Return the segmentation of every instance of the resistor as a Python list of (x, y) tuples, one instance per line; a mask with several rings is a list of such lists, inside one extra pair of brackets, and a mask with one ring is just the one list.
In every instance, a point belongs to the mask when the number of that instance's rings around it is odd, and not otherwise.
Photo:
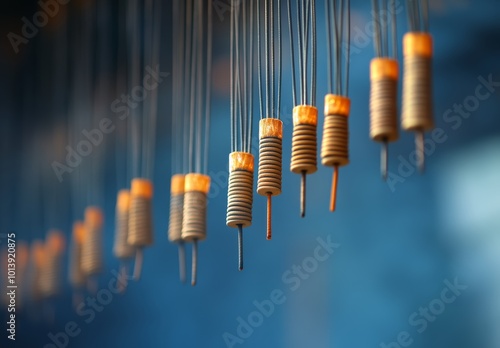
[(85, 234), (85, 224), (81, 221), (76, 221), (73, 225), (71, 247), (70, 252), (69, 275), (70, 284), (76, 289), (85, 286), (86, 278), (81, 266), (81, 261), (82, 247), (84, 242)]
[(281, 194), (282, 176), (282, 146), (283, 124), (281, 120), (273, 118), (265, 118), (260, 120), (259, 125), (259, 165), (258, 176), (257, 193), (267, 197), (267, 233), (266, 237), (269, 241), (272, 237), (272, 201), (270, 197)]
[(41, 275), (45, 262), (45, 247), (44, 243), (40, 240), (36, 240), (32, 242), (30, 251), (32, 263), (33, 263), (33, 277), (31, 286), (32, 290), (32, 295), (35, 300), (39, 300), (41, 296)]
[(318, 111), (316, 107), (307, 105), (294, 106), (293, 113), (293, 120), (292, 151), (290, 168), (293, 173), (302, 174), (301, 183), (301, 217), (305, 216), (306, 179), (306, 174), (311, 174), (317, 172), (317, 121)]
[(370, 136), (373, 140), (382, 143), (381, 160), (381, 170), (384, 181), (387, 176), (388, 150), (388, 142), (392, 142), (397, 140), (399, 136), (397, 122), (397, 99), (398, 69), (398, 62), (390, 58), (375, 58), (371, 60), (370, 69), (370, 78), (371, 82), (370, 101)]
[(179, 273), (181, 282), (184, 283), (186, 278), (185, 271), (185, 249), (184, 242), (182, 238), (183, 207), (184, 205), (184, 194), (185, 178), (184, 174), (177, 174), (172, 176), (171, 180), (170, 199), (170, 211), (168, 231), (168, 238), (171, 243), (175, 243), (178, 245), (179, 261)]
[(228, 188), (228, 197), (226, 221), (226, 225), (233, 228), (238, 228), (238, 258), (239, 262), (238, 267), (240, 271), (243, 270), (243, 228), (249, 227), (252, 223), (253, 186), (254, 162), (254, 157), (251, 153), (243, 152), (232, 152), (229, 156), (229, 171), (230, 169)]
[(348, 119), (350, 111), (350, 99), (339, 95), (327, 94), (325, 97), (325, 108), (324, 112), (325, 116), (321, 152), (322, 164), (326, 166), (333, 166), (334, 168), (330, 205), (330, 210), (335, 212), (336, 206), (336, 196), (338, 180), (338, 170), (339, 166), (344, 166), (349, 164), (349, 138)]
[(153, 241), (152, 201), (153, 193), (153, 185), (150, 180), (141, 178), (132, 179), (131, 188), (130, 207), (128, 225), (128, 236), (127, 240), (128, 244), (136, 249), (136, 257), (134, 273), (134, 277), (137, 281), (141, 274), (143, 258), (143, 248), (152, 245)]
[(424, 133), (434, 127), (434, 123), (432, 109), (432, 84), (431, 63), (433, 52), (433, 46), (432, 37), (429, 33), (423, 32), (410, 32), (404, 35), (403, 43), (404, 63), (403, 94), (402, 107), (402, 128), (407, 131), (411, 131), (416, 132), (415, 137), (418, 160), (418, 166), (421, 172), (423, 171), (425, 166), (424, 143)]
[(61, 270), (62, 264), (61, 260), (65, 247), (65, 240), (64, 235), (59, 231), (53, 230), (48, 233), (45, 250), (45, 259), (40, 275), (40, 290), (42, 298), (47, 298), (55, 296), (59, 294), (61, 285)]
[(127, 240), (128, 234), (129, 213), (130, 205), (130, 193), (128, 189), (123, 189), (118, 192), (116, 207), (115, 234), (115, 238), (114, 242), (113, 253), (116, 258), (120, 260), (126, 260), (131, 258), (135, 255), (135, 250), (132, 246), (128, 244)]
[(184, 199), (183, 216), (181, 237), (186, 242), (193, 242), (192, 261), (192, 279), (191, 284), (196, 286), (197, 278), (197, 242), (206, 239), (207, 197), (210, 187), (210, 176), (197, 173), (190, 173), (185, 176)]
[[(21, 287), (28, 288), (26, 285), (26, 275), (29, 262), (29, 248), (26, 242), (20, 241), (16, 247), (16, 281)], [(24, 303), (24, 294), (25, 293), (21, 292), (17, 294), (17, 300), (16, 304), (18, 308), (22, 307)]]
[(103, 265), (102, 242), (103, 215), (99, 207), (91, 206), (86, 208), (84, 221), (85, 235), (82, 246), (81, 257), (81, 267), (83, 272), (87, 278), (97, 275), (102, 271)]

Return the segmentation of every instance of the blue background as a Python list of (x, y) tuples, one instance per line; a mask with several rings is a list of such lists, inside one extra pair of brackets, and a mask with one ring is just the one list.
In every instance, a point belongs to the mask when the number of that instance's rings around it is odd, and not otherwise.
[[(168, 77), (159, 90), (159, 117), (154, 178), (155, 189), (154, 206), (155, 244), (146, 250), (142, 280), (131, 284), (124, 295), (116, 295), (89, 324), (71, 308), (71, 289), (66, 283), (62, 295), (49, 304), (28, 303), (18, 312), (17, 347), (41, 347), (51, 342), (47, 334), (61, 332), (69, 320), (78, 323), (81, 333), (69, 341), (69, 347), (225, 347), (223, 333), (236, 334), (239, 316), (246, 320), (256, 308), (253, 302), (267, 300), (274, 289), (282, 290), (286, 298), (241, 345), (245, 347), (317, 347), (374, 348), (397, 340), (399, 333), (407, 331), (415, 347), (495, 348), (500, 346), (500, 267), (500, 89), (496, 91), (465, 118), (445, 112), (474, 94), (481, 76), (500, 82), (500, 3), (494, 0), (470, 1), (432, 0), (431, 29), (434, 39), (434, 106), (436, 126), (444, 131), (446, 139), (427, 158), (426, 174), (400, 172), (401, 156), (407, 160), (414, 149), (413, 134), (402, 132), (399, 141), (390, 145), (390, 172), (404, 179), (392, 187), (379, 178), (379, 146), (368, 138), (369, 61), (373, 56), (372, 41), (353, 48), (351, 66), (350, 165), (340, 169), (337, 211), (332, 214), (328, 210), (332, 169), (320, 166), (318, 172), (308, 177), (307, 218), (299, 218), (299, 177), (289, 172), (292, 106), (288, 60), (284, 67), (283, 115), (284, 127), (283, 193), (273, 200), (274, 233), (272, 241), (265, 241), (265, 198), (255, 194), (253, 225), (245, 230), (245, 271), (237, 271), (236, 231), (225, 226), (227, 158), (230, 151), (228, 82), (229, 12), (214, 16), (214, 80), (209, 169), (213, 181), (208, 210), (208, 239), (199, 245), (199, 275), (197, 287), (179, 284), (176, 246), (168, 243), (166, 232), (168, 224), (170, 172), (170, 110), (172, 82)], [(62, 228), (69, 237), (71, 220), (67, 184), (58, 185), (54, 177), (49, 177), (44, 199), (28, 192), (36, 177), (28, 171), (32, 152), (26, 144), (35, 133), (47, 140), (54, 126), (44, 121), (44, 113), (20, 117), (19, 85), (34, 88), (29, 78), (19, 81), (29, 61), (26, 57), (44, 49), (35, 38), (16, 56), (6, 40), (2, 38), (2, 104), (1, 232), (17, 231), (18, 241), (42, 238), (49, 227)], [(99, 278), (99, 289), (106, 287), (119, 263), (112, 257), (116, 187), (112, 138), (105, 138), (102, 181), (94, 183), (101, 186), (106, 219), (104, 237), (106, 272)], [(439, 297), (447, 281), (456, 279), (468, 288), (421, 333), (407, 321), (412, 314)], [(318, 238), (334, 240), (340, 247), (294, 290), (282, 280), (284, 273), (314, 254)], [(321, 111), (326, 87), (326, 51), (322, 0), (318, 2), (318, 106)], [(170, 71), (171, 55), (170, 5), (164, 1), (161, 71)], [(352, 1), (352, 28), (364, 29), (371, 19), (369, 1)], [(4, 33), (20, 28), (19, 18), (38, 9), (33, 4), (15, 9), (2, 27)], [(405, 13), (399, 13), (399, 43), (407, 27)], [(42, 161), (47, 169), (56, 156), (48, 152)], [(48, 217), (43, 227), (39, 225), (42, 204)], [(56, 316), (52, 324), (44, 313), (53, 310)], [(2, 341), (7, 333), (0, 329)]]

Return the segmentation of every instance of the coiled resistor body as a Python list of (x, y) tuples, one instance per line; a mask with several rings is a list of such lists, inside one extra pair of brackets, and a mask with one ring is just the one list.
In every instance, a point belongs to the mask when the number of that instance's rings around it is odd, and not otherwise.
[(101, 272), (103, 266), (102, 243), (103, 214), (98, 207), (88, 207), (85, 211), (85, 219), (84, 223), (85, 227), (85, 237), (82, 245), (81, 264), (82, 270), (87, 277), (95, 275)]
[(118, 192), (116, 207), (115, 228), (115, 236), (113, 249), (113, 253), (115, 257), (122, 260), (129, 259), (133, 257), (135, 253), (135, 248), (129, 245), (127, 240), (128, 236), (129, 213), (130, 209), (130, 193), (128, 189), (123, 189)]
[(244, 152), (234, 152), (229, 155), (229, 170), (228, 197), (226, 221), (227, 226), (234, 228), (240, 226), (244, 228), (250, 226), (252, 221), (253, 187), (254, 157), (252, 154)]
[(433, 49), (432, 44), (432, 37), (429, 33), (417, 32), (410, 32), (405, 35), (403, 41), (404, 63), (403, 93), (402, 110), (402, 128), (407, 131), (412, 131), (416, 132), (416, 144), (418, 160), (418, 166), (421, 172), (424, 170), (424, 132), (434, 128), (434, 123), (432, 111), (432, 75), (431, 70)]
[(270, 194), (273, 196), (281, 194), (282, 176), (282, 144), (283, 124), (281, 120), (270, 118), (264, 118), (259, 123), (259, 165), (258, 176), (257, 193), (264, 196)]
[(127, 243), (131, 246), (137, 248), (143, 248), (149, 246), (153, 243), (152, 207), (153, 187), (151, 181), (141, 178), (134, 178), (131, 184), (130, 201)]
[(259, 121), (259, 165), (258, 174), (257, 193), (267, 197), (268, 206), (267, 217), (267, 239), (271, 239), (272, 234), (271, 225), (271, 197), (277, 195), (281, 194), (282, 184), (282, 147), (283, 125), (282, 120), (271, 118), (266, 118)]
[(253, 187), (254, 159), (252, 153), (240, 152), (232, 152), (229, 156), (229, 168), (230, 172), (229, 177), (228, 197), (226, 223), (228, 227), (238, 228), (238, 246), (239, 262), (238, 269), (243, 271), (243, 234), (242, 229), (251, 225), (252, 221)]
[(293, 113), (293, 124), (292, 147), (290, 170), (294, 173), (302, 175), (301, 184), (301, 217), (305, 216), (305, 199), (306, 175), (317, 172), (317, 121), (318, 111), (316, 107), (307, 105), (294, 106)]
[(62, 255), (65, 247), (65, 242), (64, 235), (58, 231), (53, 230), (49, 232), (45, 248), (45, 259), (40, 274), (40, 293), (43, 298), (47, 298), (55, 296), (59, 294), (61, 286)]
[(182, 239), (182, 228), (183, 218), (184, 198), (185, 176), (184, 174), (177, 174), (172, 176), (171, 180), (170, 199), (170, 211), (168, 231), (168, 237), (170, 242), (178, 244), (179, 260), (179, 273), (181, 282), (184, 283), (186, 278), (185, 263), (185, 251), (184, 242)]
[(86, 278), (81, 266), (81, 262), (82, 248), (85, 236), (85, 228), (84, 223), (80, 221), (76, 221), (73, 225), (72, 238), (70, 253), (69, 273), (69, 277), (70, 283), (74, 288), (79, 288), (85, 286)]
[(32, 285), (31, 283), (32, 295), (35, 300), (39, 300), (41, 296), (41, 275), (45, 262), (45, 246), (43, 242), (39, 240), (35, 240), (32, 244), (30, 250), (31, 257), (33, 270), (32, 277)]
[(321, 152), (322, 164), (326, 166), (343, 166), (349, 164), (349, 141), (348, 118), (350, 110), (350, 99), (345, 97), (331, 94), (325, 95), (325, 116)]
[(168, 237), (169, 241), (173, 243), (177, 243), (182, 242), (182, 226), (183, 218), (184, 196), (185, 176), (182, 174), (177, 174), (172, 176), (171, 182), (170, 199), (170, 213), (169, 220)]
[(374, 141), (381, 142), (391, 142), (398, 139), (397, 108), (397, 104), (398, 64), (396, 60), (388, 58), (375, 58), (371, 61), (370, 68), (370, 78), (371, 82), (370, 97), (370, 136)]
[(207, 197), (210, 187), (210, 178), (209, 176), (197, 173), (190, 173), (185, 176), (183, 217), (181, 237), (185, 242), (193, 242), (192, 265), (192, 279), (191, 284), (194, 286), (197, 280), (197, 242), (206, 238)]
[(300, 174), (304, 172), (307, 174), (311, 174), (317, 172), (317, 120), (318, 112), (317, 107), (305, 105), (300, 105), (293, 108), (293, 122), (292, 151), (290, 169), (293, 173)]
[(324, 112), (325, 116), (321, 152), (322, 164), (326, 166), (333, 166), (334, 170), (330, 208), (331, 211), (334, 211), (336, 206), (336, 192), (338, 176), (338, 167), (344, 166), (349, 164), (349, 138), (348, 119), (350, 111), (350, 99), (339, 95), (329, 94), (325, 96), (325, 107)]
[(403, 93), (402, 108), (402, 129), (409, 131), (428, 131), (434, 127), (434, 123), (432, 111), (432, 75), (431, 71), (433, 48), (432, 37), (430, 34), (421, 32), (410, 32), (405, 35), (403, 41), (404, 63)]
[(185, 176), (184, 199), (183, 216), (181, 237), (184, 241), (191, 242), (195, 240), (204, 240), (206, 237), (206, 223), (207, 197), (210, 187), (210, 177), (206, 175), (195, 173), (190, 173)]

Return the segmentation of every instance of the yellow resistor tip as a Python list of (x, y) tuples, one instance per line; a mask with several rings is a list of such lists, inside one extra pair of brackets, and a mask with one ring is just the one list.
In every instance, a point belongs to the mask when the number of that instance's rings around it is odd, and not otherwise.
[(47, 246), (51, 252), (53, 252), (56, 254), (60, 254), (64, 251), (65, 247), (65, 238), (63, 234), (60, 231), (56, 230), (51, 230), (48, 235), (47, 238)]
[(260, 139), (268, 137), (273, 137), (277, 138), (282, 139), (283, 131), (283, 123), (281, 120), (272, 118), (265, 118), (259, 121), (259, 137)]
[(132, 180), (131, 187), (131, 195), (136, 196), (140, 196), (146, 198), (152, 198), (153, 194), (153, 185), (151, 181), (147, 179), (139, 178), (135, 178)]
[(307, 105), (298, 105), (293, 108), (293, 125), (303, 124), (307, 124), (316, 126), (318, 117), (318, 110), (316, 107)]
[(432, 57), (433, 53), (433, 41), (432, 37), (429, 33), (417, 32), (411, 32), (404, 35), (403, 42), (403, 48), (404, 56), (417, 56)]
[(126, 189), (123, 189), (118, 192), (117, 205), (117, 207), (120, 212), (126, 212), (129, 210), (130, 204), (130, 191)]
[(35, 261), (35, 265), (39, 268), (44, 264), (45, 258), (45, 247), (42, 241), (38, 240), (35, 240), (32, 245), (31, 253), (32, 253), (33, 260)]
[(230, 172), (232, 172), (236, 170), (245, 170), (250, 172), (254, 172), (254, 157), (252, 154), (244, 152), (233, 152), (229, 154), (229, 162)]
[(375, 58), (371, 60), (370, 69), (370, 76), (371, 80), (379, 80), (385, 78), (389, 78), (394, 80), (398, 80), (399, 74), (399, 69), (397, 60), (392, 59), (388, 58)]
[(171, 194), (174, 195), (179, 195), (184, 193), (185, 179), (185, 175), (183, 174), (177, 174), (172, 176), (171, 181)]
[(325, 116), (332, 115), (338, 115), (348, 117), (350, 113), (350, 99), (346, 97), (341, 96), (332, 94), (327, 94), (325, 97), (325, 107), (324, 112)]
[(101, 226), (103, 222), (103, 215), (100, 208), (92, 206), (86, 208), (85, 213), (85, 224), (89, 224), (91, 226)]
[(75, 239), (76, 243), (80, 245), (83, 244), (85, 236), (85, 227), (83, 222), (81, 221), (76, 221), (73, 225), (73, 232), (72, 230), (74, 241)]
[(210, 177), (207, 175), (196, 173), (190, 173), (185, 176), (185, 192), (197, 191), (202, 193), (209, 194), (208, 193), (210, 189)]
[(17, 247), (16, 256), (18, 262), (18, 266), (19, 268), (23, 268), (27, 265), (29, 257), (29, 250), (27, 244), (24, 242), (20, 242)]

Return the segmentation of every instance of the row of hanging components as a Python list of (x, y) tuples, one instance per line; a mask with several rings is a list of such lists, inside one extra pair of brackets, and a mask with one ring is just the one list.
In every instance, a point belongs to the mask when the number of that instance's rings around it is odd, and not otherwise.
[(191, 284), (195, 285), (197, 281), (197, 265), (198, 241), (206, 239), (207, 197), (210, 187), (210, 178), (207, 174), (208, 168), (208, 152), (211, 99), (212, 29), (212, 2), (174, 0), (173, 5), (174, 22), (173, 35), (174, 48), (173, 67), (175, 88), (172, 106), (172, 167), (170, 219), (168, 229), (168, 237), (171, 242), (179, 245), (179, 268), (181, 282), (185, 281), (185, 260), (184, 243), (192, 243), (192, 271)]
[[(268, 0), (255, 2), (247, 1), (232, 11), (230, 36), (231, 48), (231, 152), (229, 156), (229, 183), (226, 225), (238, 229), (239, 270), (243, 269), (243, 254), (242, 229), (252, 224), (254, 158), (252, 148), (254, 85), (253, 69), (256, 44), (258, 76), (257, 81), (260, 117), (259, 128), (259, 155), (257, 192), (268, 199), (267, 239), (271, 239), (271, 197), (281, 193), (282, 150), (283, 125), (280, 119), (282, 66), (281, 6), (279, 1)], [(168, 235), (170, 242), (179, 244), (179, 263), (181, 280), (185, 279), (184, 243), (193, 243), (192, 284), (196, 284), (197, 242), (206, 238), (206, 201), (211, 179), (207, 176), (211, 65), (212, 17), (210, 4), (178, 0), (173, 2), (174, 24), (174, 61), (173, 78), (176, 85), (172, 108), (172, 162), (171, 201)], [(301, 203), (301, 216), (305, 215), (305, 176), (317, 171), (316, 42), (316, 4), (314, 0), (306, 2), (287, 0), (287, 8), (292, 67), (293, 123), (291, 171), (302, 176)], [(116, 232), (113, 250), (115, 257), (121, 261), (124, 282), (128, 261), (137, 254), (135, 277), (139, 278), (143, 248), (152, 244), (152, 150), (150, 138), (154, 138), (156, 109), (153, 103), (130, 118), (129, 134), (132, 151), (131, 189), (119, 189), (116, 207)], [(334, 167), (330, 209), (335, 211), (338, 168), (349, 163), (348, 140), (348, 119), (350, 111), (350, 100), (348, 96), (349, 55), (341, 52), (341, 43), (350, 39), (350, 1), (326, 0), (328, 62), (328, 84), (330, 93), (325, 96), (325, 115), (321, 153), (322, 165)], [(395, 7), (395, 0), (372, 0), (375, 17), (375, 56), (370, 65), (370, 135), (373, 140), (382, 143), (381, 169), (384, 179), (387, 174), (387, 143), (397, 140), (397, 94), (398, 72)], [(402, 126), (404, 130), (415, 132), (420, 170), (424, 168), (423, 133), (433, 127), (431, 89), (432, 38), (429, 33), (427, 1), (408, 1), (409, 31), (403, 39), (404, 64)], [(86, 207), (83, 221), (74, 222), (70, 253), (70, 282), (75, 290), (92, 287), (93, 280), (103, 269), (102, 242), (103, 214), (97, 206)], [(64, 235), (57, 231), (50, 231), (45, 242), (34, 242), (30, 252), (36, 272), (34, 287), (36, 297), (49, 298), (57, 295), (61, 283), (59, 267), (65, 246)], [(159, 4), (152, 0), (146, 0), (144, 11), (150, 18), (144, 59), (154, 65), (158, 62), (159, 20)], [(139, 44), (138, 19), (131, 15), (137, 9), (138, 0), (129, 0), (127, 8), (130, 31), (130, 85), (139, 79), (137, 48)], [(389, 24), (383, 21), (379, 14), (390, 7), (393, 14)], [(22, 270), (29, 254), (20, 246), (19, 251)]]

